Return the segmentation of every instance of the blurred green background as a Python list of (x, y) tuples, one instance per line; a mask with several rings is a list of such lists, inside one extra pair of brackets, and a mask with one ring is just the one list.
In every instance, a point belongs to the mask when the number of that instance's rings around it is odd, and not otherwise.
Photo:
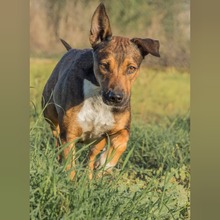
[[(160, 51), (161, 55), (159, 61), (149, 56), (146, 62), (152, 66), (166, 67), (170, 66), (183, 69), (188, 69), (190, 64), (190, 1), (188, 0), (168, 0), (164, 1), (158, 0), (126, 0), (122, 1), (114, 0), (103, 0), (105, 5), (110, 19), (112, 30), (114, 35), (121, 35), (129, 37), (138, 37), (158, 39), (161, 45)], [(63, 38), (75, 48), (79, 48), (90, 47), (88, 38), (90, 27), (91, 18), (95, 9), (101, 1), (93, 0), (30, 0), (30, 51), (32, 56), (41, 56), (48, 57), (60, 55), (65, 50), (59, 41), (59, 38)]]

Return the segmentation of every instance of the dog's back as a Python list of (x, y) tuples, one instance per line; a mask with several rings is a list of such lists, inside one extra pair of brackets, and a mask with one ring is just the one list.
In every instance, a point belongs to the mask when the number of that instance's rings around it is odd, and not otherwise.
[[(60, 111), (62, 115), (62, 110), (68, 110), (68, 108), (78, 105), (83, 102), (83, 90), (82, 92), (83, 84), (83, 80), (86, 79), (95, 85), (97, 85), (97, 82), (94, 76), (93, 69), (93, 59), (92, 50), (90, 49), (79, 50), (75, 49), (71, 49), (63, 56), (54, 69), (45, 86), (43, 92), (42, 106), (44, 110), (44, 116), (50, 123), (54, 125), (58, 124), (58, 112)], [(70, 104), (67, 100), (73, 100)]]
[(74, 49), (72, 49), (67, 52), (66, 53), (57, 64), (47, 82), (44, 88), (43, 92), (43, 96), (44, 100), (43, 99), (42, 107), (44, 108), (47, 102), (48, 103), (51, 99), (51, 95), (54, 91), (55, 87), (57, 83), (60, 78), (69, 75), (74, 75), (74, 71), (72, 70), (82, 66), (85, 69), (92, 69), (93, 62), (92, 57), (92, 50), (90, 49), (80, 50)]

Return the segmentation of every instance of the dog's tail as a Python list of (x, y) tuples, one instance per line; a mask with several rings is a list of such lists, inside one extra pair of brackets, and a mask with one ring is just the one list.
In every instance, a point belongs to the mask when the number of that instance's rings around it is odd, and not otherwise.
[(72, 48), (67, 42), (60, 38), (60, 40), (68, 52), (71, 48), (72, 50)]

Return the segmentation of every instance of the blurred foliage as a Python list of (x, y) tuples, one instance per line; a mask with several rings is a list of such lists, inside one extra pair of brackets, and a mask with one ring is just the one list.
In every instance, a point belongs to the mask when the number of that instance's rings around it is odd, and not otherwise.
[(168, 0), (164, 1), (158, 0), (124, 0), (120, 1), (114, 0), (102, 0), (104, 1), (95, 0), (91, 1), (87, 0), (30, 0), (30, 36), (31, 54), (39, 56), (51, 56), (63, 53), (65, 51), (58, 38), (63, 38), (74, 47), (79, 48), (90, 47), (88, 38), (90, 26), (91, 18), (96, 8), (100, 2), (104, 3), (110, 19), (112, 29), (114, 35), (119, 35), (131, 37), (147, 37), (160, 40), (161, 49), (161, 58), (159, 60), (149, 56), (147, 63), (153, 66), (172, 66), (185, 69), (189, 69), (190, 51), (189, 45), (190, 43), (190, 0), (178, 0), (180, 1)]

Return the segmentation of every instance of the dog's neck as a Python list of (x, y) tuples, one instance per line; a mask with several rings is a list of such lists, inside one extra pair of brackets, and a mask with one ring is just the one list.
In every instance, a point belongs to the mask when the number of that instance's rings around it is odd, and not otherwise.
[(84, 99), (94, 96), (95, 96), (101, 95), (101, 88), (100, 86), (96, 84), (96, 85), (94, 84), (90, 81), (86, 79), (84, 79), (83, 84)]

